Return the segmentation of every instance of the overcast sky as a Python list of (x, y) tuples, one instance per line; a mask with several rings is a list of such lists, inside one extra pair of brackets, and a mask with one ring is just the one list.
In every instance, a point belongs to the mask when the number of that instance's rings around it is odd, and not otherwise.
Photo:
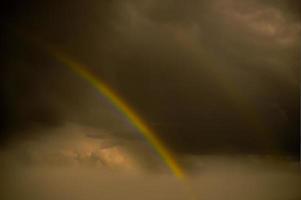
[(254, 154), (299, 156), (299, 79), (301, 22), (300, 17), (300, 3), (296, 1), (249, 1), (237, 0), (187, 1), (127, 0), (123, 1), (21, 1), (2, 8), (2, 26), (5, 30), (3, 47), (4, 63), (1, 68), (1, 108), (5, 120), (2, 124), (2, 146), (36, 137), (46, 137), (55, 130), (71, 126), (83, 127), (93, 130), (83, 134), (93, 138), (105, 138), (115, 143), (138, 142), (142, 140), (140, 135), (112, 105), (85, 81), (72, 72), (40, 46), (31, 41), (30, 37), (40, 38), (48, 44), (54, 45), (62, 49), (75, 60), (86, 65), (93, 73), (111, 86), (149, 124), (172, 151), (182, 154)]

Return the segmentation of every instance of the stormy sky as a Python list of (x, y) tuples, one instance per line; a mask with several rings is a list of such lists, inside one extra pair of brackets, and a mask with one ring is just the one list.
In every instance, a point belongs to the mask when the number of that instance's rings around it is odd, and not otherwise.
[(223, 153), (270, 154), (287, 154), (299, 157), (299, 88), (300, 36), (301, 27), (300, 16), (300, 3), (296, 1), (245, 1), (241, 0), (185, 1), (128, 0), (121, 1), (19, 1), (2, 8), (3, 46), (4, 63), (1, 68), (1, 108), (5, 121), (2, 125), (2, 139), (4, 143), (11, 138), (22, 139), (30, 137), (28, 131), (38, 127), (47, 129), (56, 128), (66, 123), (73, 123), (103, 130), (113, 137), (137, 139), (137, 133), (116, 110), (88, 84), (57, 61), (54, 57), (30, 40), (31, 37), (36, 37), (63, 50), (77, 61), (85, 64), (94, 73), (109, 85), (138, 112), (168, 146), (176, 152), (192, 154)]
[(301, 22), (301, 3), (297, 0), (163, 0), (111, 0), (19, 1), (15, 0), (1, 6), (1, 31), (0, 108), (2, 115), (0, 141), (0, 151), (1, 199), (162, 199), (188, 199), (186, 188), (173, 177), (152, 147), (118, 109), (86, 81), (63, 64), (47, 48), (48, 44), (58, 48), (75, 61), (82, 64), (114, 90), (154, 131), (189, 175), (193, 175), (190, 185), (200, 199), (257, 199), (272, 200), (281, 199), (296, 200), (300, 198), (300, 172), (298, 168), (300, 149), (300, 110), (299, 101)]

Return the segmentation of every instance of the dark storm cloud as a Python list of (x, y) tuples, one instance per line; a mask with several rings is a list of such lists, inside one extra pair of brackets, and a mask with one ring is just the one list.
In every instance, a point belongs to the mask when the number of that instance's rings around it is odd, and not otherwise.
[[(84, 63), (100, 77), (107, 82), (147, 120), (165, 142), (176, 151), (183, 153), (232, 152), (247, 153), (289, 153), (298, 154), (299, 122), (298, 89), (300, 28), (301, 24), (298, 9), (301, 5), (296, 1), (255, 1), (249, 2), (240, 0), (188, 1), (171, 1), (130, 0), (126, 1), (57, 1), (26, 3), (23, 8), (16, 4), (18, 12), (7, 13), (7, 30), (23, 30), (63, 49), (77, 60)], [(69, 121), (107, 130), (115, 137), (136, 137), (133, 130), (115, 110), (86, 83), (68, 70), (40, 48), (11, 31), (6, 32), (7, 57), (3, 72), (3, 96), (9, 128), (15, 128), (16, 138), (20, 129), (25, 129), (37, 126), (57, 127)], [(269, 129), (269, 133), (263, 133), (255, 129), (250, 115), (249, 110), (255, 110), (257, 120)], [(6, 137), (13, 135), (9, 130)]]

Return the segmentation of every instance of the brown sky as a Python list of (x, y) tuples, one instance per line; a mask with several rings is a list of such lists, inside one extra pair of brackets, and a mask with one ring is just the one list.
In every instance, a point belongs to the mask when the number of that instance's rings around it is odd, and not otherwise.
[(31, 138), (31, 129), (53, 129), (69, 123), (105, 130), (107, 137), (118, 140), (141, 140), (135, 129), (128, 124), (124, 117), (88, 84), (70, 71), (51, 56), (22, 36), (19, 30), (23, 30), (63, 49), (76, 60), (85, 64), (97, 75), (114, 88), (148, 123), (172, 150), (185, 154), (229, 153), (266, 154), (286, 154), (298, 156), (299, 152), (299, 84), (300, 40), (301, 23), (300, 18), (300, 3), (296, 1), (244, 1), (240, 0), (186, 1), (128, 0), (123, 1), (47, 1), (11, 3), (9, 7), (3, 9), (4, 46), (3, 51), (5, 57), (1, 75), (2, 96), (1, 105), (6, 120), (3, 124), (3, 140)]

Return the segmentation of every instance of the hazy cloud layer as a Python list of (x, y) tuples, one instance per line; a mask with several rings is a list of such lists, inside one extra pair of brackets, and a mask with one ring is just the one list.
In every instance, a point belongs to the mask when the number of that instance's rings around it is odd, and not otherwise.
[(11, 168), (5, 168), (1, 165), (1, 191), (0, 195), (1, 199), (11, 199), (15, 200), (22, 199), (64, 199), (69, 198), (76, 199), (103, 199), (107, 200), (112, 199), (135, 199), (166, 200), (173, 199), (184, 200), (191, 199), (192, 195), (198, 199), (242, 199), (275, 200), (288, 199), (295, 200), (300, 199), (300, 174), (296, 163), (285, 161), (269, 161), (257, 157), (253, 158), (235, 158), (211, 157), (193, 157), (194, 163), (200, 163), (198, 169), (192, 174), (193, 178), (186, 182), (181, 182), (174, 177), (165, 174), (161, 175), (156, 173), (133, 174), (117, 172), (113, 172), (104, 168), (96, 168), (89, 166), (82, 165), (72, 166), (18, 166)]

